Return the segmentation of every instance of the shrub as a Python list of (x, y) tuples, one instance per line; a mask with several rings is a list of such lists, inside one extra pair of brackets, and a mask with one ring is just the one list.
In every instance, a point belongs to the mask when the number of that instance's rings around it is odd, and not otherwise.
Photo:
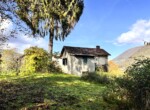
[(53, 61), (50, 61), (49, 57), (50, 59), (50, 57), (47, 51), (42, 48), (36, 47), (31, 47), (29, 48), (24, 50), (25, 57), (24, 55), (23, 63), (21, 67), (21, 72), (26, 74), (42, 72), (42, 73), (49, 72), (61, 72), (61, 68), (58, 66), (57, 62)]
[(148, 58), (141, 60), (142, 59), (137, 60), (137, 62), (131, 66), (126, 70), (126, 74), (123, 79), (119, 80), (118, 83), (121, 87), (126, 89), (128, 92), (128, 93), (127, 97), (130, 102), (132, 102), (134, 108), (138, 110), (148, 110), (150, 106), (150, 58)]
[(47, 72), (47, 67), (49, 58), (48, 55), (47, 51), (44, 50), (44, 49), (37, 47), (31, 47), (29, 48), (24, 50), (25, 58), (24, 56), (23, 63), (21, 68), (21, 72), (33, 73), (36, 72)]
[(129, 67), (128, 68), (126, 71), (126, 74), (121, 78), (117, 78), (115, 82), (114, 83), (115, 86), (110, 85), (113, 87), (109, 90), (110, 91), (105, 92), (104, 96), (103, 96), (106, 101), (108, 101), (108, 100), (112, 102), (112, 100), (116, 100), (119, 109), (119, 104), (123, 105), (125, 107), (122, 109), (126, 109), (129, 110), (127, 108), (139, 110), (149, 110), (150, 104), (150, 58), (142, 59), (142, 60), (141, 59), (137, 60), (137, 62)]
[(117, 81), (112, 81), (110, 85), (107, 85), (107, 90), (105, 91), (104, 92), (102, 96), (104, 101), (108, 103), (113, 106), (114, 110), (131, 110), (130, 108), (131, 106), (129, 105), (131, 105), (129, 101), (127, 99), (127, 91), (123, 88), (120, 87), (116, 82)]

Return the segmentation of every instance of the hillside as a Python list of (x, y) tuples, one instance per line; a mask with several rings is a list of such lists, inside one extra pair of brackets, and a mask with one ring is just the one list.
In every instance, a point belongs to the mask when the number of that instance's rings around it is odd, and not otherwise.
[(102, 92), (106, 90), (106, 86), (104, 85), (94, 83), (81, 80), (80, 77), (72, 76), (74, 75), (60, 74), (36, 74), (22, 75), (18, 76), (9, 74), (0, 74), (0, 110), (101, 110), (108, 109), (109, 105), (105, 103), (103, 99), (102, 98)]
[(132, 48), (124, 52), (120, 55), (114, 59), (112, 60), (116, 63), (117, 63), (120, 68), (124, 70), (133, 63), (135, 62), (135, 59), (140, 58), (146, 58), (146, 57), (150, 58), (150, 45), (144, 45), (146, 46), (141, 46)]

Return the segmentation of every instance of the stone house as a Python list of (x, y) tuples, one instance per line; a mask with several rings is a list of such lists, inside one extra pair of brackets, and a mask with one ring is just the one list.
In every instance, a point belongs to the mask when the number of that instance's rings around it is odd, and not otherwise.
[(96, 48), (88, 48), (76, 47), (64, 46), (61, 52), (60, 58), (61, 56), (61, 58), (59, 62), (61, 67), (63, 71), (64, 72), (70, 74), (74, 74), (78, 76), (81, 76), (86, 73), (91, 72), (95, 72), (96, 68), (97, 67), (101, 67), (106, 71), (108, 71), (108, 57), (110, 54), (103, 49), (100, 48), (100, 46), (96, 46)]

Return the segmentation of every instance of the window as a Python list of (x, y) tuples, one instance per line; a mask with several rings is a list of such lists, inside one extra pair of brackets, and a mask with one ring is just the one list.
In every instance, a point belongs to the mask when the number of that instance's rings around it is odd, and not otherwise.
[(87, 59), (88, 61), (87, 57), (83, 57), (83, 60), (84, 64), (87, 64)]
[(63, 65), (67, 65), (67, 58), (63, 58)]
[(108, 72), (108, 68), (107, 65), (102, 65), (102, 68), (104, 72)]

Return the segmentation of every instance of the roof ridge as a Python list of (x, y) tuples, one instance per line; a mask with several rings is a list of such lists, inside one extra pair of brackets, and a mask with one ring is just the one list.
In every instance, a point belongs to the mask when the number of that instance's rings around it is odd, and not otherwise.
[(103, 55), (107, 56), (110, 55), (106, 50), (99, 48), (97, 51), (97, 48), (93, 48), (81, 47), (65, 46), (64, 46), (61, 52), (61, 55), (64, 51), (68, 51), (66, 52), (70, 53), (74, 55), (91, 55), (96, 56)]
[[(66, 47), (76, 48), (80, 48), (93, 49), (97, 49), (95, 48), (85, 47), (81, 47), (69, 46), (63, 46)], [(102, 49), (101, 47), (100, 49)]]

